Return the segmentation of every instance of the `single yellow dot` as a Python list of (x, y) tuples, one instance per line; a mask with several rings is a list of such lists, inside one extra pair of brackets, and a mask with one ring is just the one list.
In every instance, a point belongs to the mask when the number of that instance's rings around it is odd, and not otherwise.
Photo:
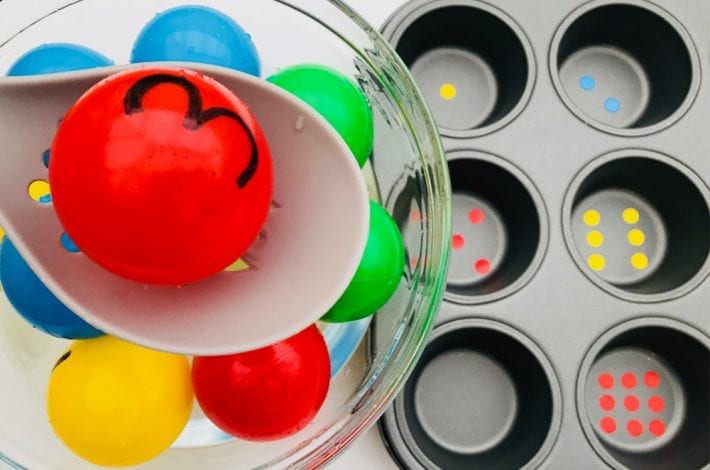
[(587, 235), (587, 244), (592, 247), (597, 248), (602, 246), (604, 242), (604, 237), (602, 233), (598, 231), (590, 231)]
[(627, 208), (623, 211), (622, 216), (623, 219), (627, 224), (632, 225), (637, 224), (640, 218), (640, 215), (637, 209), (633, 208)]
[(230, 272), (237, 272), (244, 271), (250, 269), (250, 267), (246, 262), (241, 259), (239, 259), (231, 265), (225, 269), (225, 271)]
[(50, 187), (48, 182), (43, 180), (36, 180), (31, 183), (28, 188), (28, 192), (31, 198), (36, 201), (40, 201), (40, 199), (49, 195), (50, 193)]
[(583, 219), (585, 224), (590, 227), (594, 227), (599, 224), (601, 220), (601, 216), (599, 212), (595, 210), (591, 209), (584, 212)]
[(649, 262), (647, 256), (642, 253), (635, 253), (631, 258), (631, 263), (634, 268), (639, 271), (644, 270), (648, 267)]
[(599, 254), (591, 254), (588, 259), (588, 264), (591, 269), (598, 272), (603, 270), (606, 265), (606, 261), (603, 255)]
[(638, 229), (634, 229), (628, 232), (628, 240), (631, 245), (637, 247), (643, 245), (645, 242), (645, 235), (643, 231)]
[(443, 99), (447, 100), (451, 100), (455, 98), (457, 94), (457, 89), (453, 84), (449, 83), (444, 83), (440, 88), (440, 94)]

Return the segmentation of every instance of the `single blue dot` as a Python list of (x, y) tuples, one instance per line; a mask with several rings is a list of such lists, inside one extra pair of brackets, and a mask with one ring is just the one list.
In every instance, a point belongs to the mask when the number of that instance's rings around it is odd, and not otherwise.
[(49, 164), (50, 156), (50, 150), (48, 149), (44, 151), (42, 155), (42, 160), (45, 167), (48, 168)]
[(51, 292), (35, 274), (6, 236), (2, 242), (2, 248), (0, 252), (0, 279), (6, 296), (18, 313), (35, 328), (57, 337), (72, 339), (79, 339), (94, 338), (103, 334), (71, 311)]
[(80, 250), (67, 233), (63, 233), (61, 236), (61, 243), (64, 248), (69, 252), (73, 253), (77, 253), (81, 251)]
[(7, 76), (22, 76), (47, 74), (80, 70), (112, 65), (112, 61), (99, 53), (83, 46), (64, 43), (53, 43), (39, 46), (27, 52), (14, 63), (7, 72)]
[(610, 113), (615, 113), (619, 111), (621, 109), (621, 105), (619, 101), (615, 98), (609, 98), (605, 101), (604, 105), (605, 109)]
[(43, 204), (47, 204), (51, 202), (52, 200), (51, 194), (46, 194), (39, 197), (38, 202), (39, 202)]
[(587, 75), (580, 77), (580, 86), (583, 90), (588, 91), (590, 91), (594, 89), (596, 85), (596, 82), (594, 78), (588, 75)]
[(211, 8), (200, 6), (180, 6), (165, 11), (157, 15), (142, 29), (134, 44), (131, 57), (131, 63), (171, 61), (183, 61), (209, 64), (226, 67), (256, 76), (260, 76), (260, 62), (257, 50), (249, 34), (229, 16)]

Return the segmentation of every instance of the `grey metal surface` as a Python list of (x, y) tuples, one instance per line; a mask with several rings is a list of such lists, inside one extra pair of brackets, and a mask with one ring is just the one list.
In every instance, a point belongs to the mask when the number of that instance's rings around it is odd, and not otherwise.
[[(383, 29), (424, 89), (440, 128), (449, 157), (454, 195), (454, 232), (464, 239), (454, 239), (448, 290), (430, 344), (405, 388), (381, 422), (381, 430), (394, 460), (403, 468), (550, 469), (647, 469), (710, 468), (710, 283), (708, 279), (710, 242), (710, 132), (710, 87), (702, 75), (710, 64), (710, 3), (691, 0), (620, 1), (550, 0), (523, 2), (516, 0), (415, 0), (398, 2)], [(494, 75), (498, 105), (486, 119), (490, 75), (472, 69), (471, 56), (483, 59)], [(515, 80), (507, 79), (491, 51), (506, 51)], [(471, 224), (470, 211), (479, 207), (490, 216), (490, 225)], [(485, 277), (474, 269), (478, 255), (495, 260)], [(615, 376), (615, 389), (600, 390), (598, 380), (602, 372)], [(633, 391), (619, 384), (627, 372), (637, 378)], [(611, 394), (615, 406), (607, 411), (599, 403), (603, 396)], [(647, 372), (657, 373), (658, 385), (650, 388), (645, 381)], [(615, 431), (603, 431), (602, 419), (614, 418)], [(531, 398), (540, 414), (528, 419)], [(600, 220), (584, 219), (588, 211), (595, 211)], [(525, 428), (527, 440), (511, 439)]]

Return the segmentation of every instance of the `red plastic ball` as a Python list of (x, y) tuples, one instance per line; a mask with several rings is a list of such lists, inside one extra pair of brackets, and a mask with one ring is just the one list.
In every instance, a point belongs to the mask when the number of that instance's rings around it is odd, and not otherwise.
[(64, 228), (83, 253), (108, 270), (124, 277), (148, 284), (181, 285), (202, 279), (223, 270), (240, 257), (258, 235), (269, 211), (273, 184), (272, 162), (265, 138), (257, 122), (245, 105), (230, 91), (212, 79), (192, 71), (168, 68), (140, 68), (112, 75), (87, 91), (68, 112), (60, 124), (52, 146), (49, 176), (54, 206)]
[(261, 349), (229, 356), (207, 357), (194, 358), (192, 373), (195, 395), (205, 414), (213, 423), (225, 432), (239, 438), (254, 441), (265, 441), (285, 438), (304, 428), (315, 416), (323, 404), (329, 387), (330, 363), (327, 347), (317, 327), (313, 326), (296, 335), (279, 343)]

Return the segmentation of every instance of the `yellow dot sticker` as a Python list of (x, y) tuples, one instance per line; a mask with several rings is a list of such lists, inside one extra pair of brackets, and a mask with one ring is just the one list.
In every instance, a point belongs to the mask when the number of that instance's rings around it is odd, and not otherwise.
[(31, 198), (35, 201), (39, 201), (50, 194), (50, 187), (47, 181), (40, 180), (36, 180), (29, 185), (28, 192)]
[(645, 234), (642, 230), (634, 229), (628, 232), (628, 240), (631, 245), (637, 247), (642, 246), (645, 242)]
[(647, 268), (649, 263), (648, 259), (646, 255), (642, 253), (635, 253), (631, 258), (631, 263), (633, 267), (637, 270), (641, 271)]
[(250, 269), (250, 267), (246, 262), (241, 259), (239, 259), (231, 265), (225, 269), (225, 271), (230, 272), (237, 272), (244, 271)]
[(2, 228), (1, 226), (0, 228), (0, 239), (2, 239), (4, 237), (5, 233), (3, 229)]
[(625, 222), (630, 225), (633, 225), (639, 222), (640, 215), (637, 209), (633, 208), (627, 208), (622, 212), (622, 217)]
[(441, 86), (439, 91), (441, 97), (445, 100), (452, 100), (456, 97), (457, 93), (457, 89), (452, 83), (446, 83)]
[(601, 221), (601, 216), (599, 212), (595, 210), (591, 209), (586, 211), (583, 216), (584, 223), (590, 227), (594, 227), (598, 225)]
[(606, 261), (603, 255), (599, 254), (591, 254), (588, 259), (588, 266), (594, 271), (598, 272), (604, 270), (606, 265)]
[(594, 230), (596, 231), (590, 231), (587, 235), (587, 243), (590, 247), (597, 248), (602, 246), (604, 242), (604, 237), (601, 232)]

